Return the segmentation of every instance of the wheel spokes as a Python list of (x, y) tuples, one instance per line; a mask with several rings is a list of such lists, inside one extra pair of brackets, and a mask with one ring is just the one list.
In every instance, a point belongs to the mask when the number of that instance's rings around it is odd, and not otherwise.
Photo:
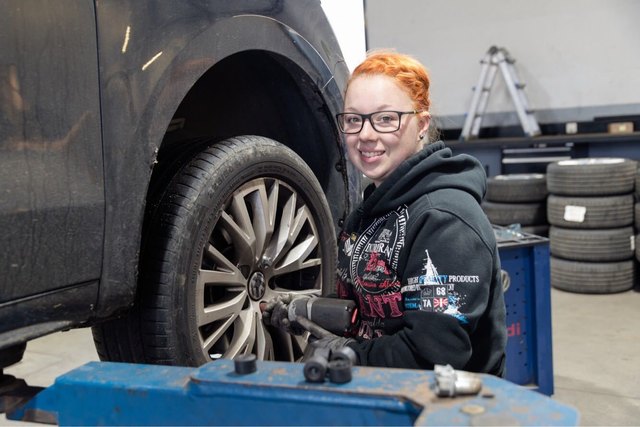
[(270, 336), (267, 332), (263, 322), (261, 320), (261, 313), (255, 313), (255, 317), (254, 322), (256, 332), (255, 334), (256, 338), (255, 353), (258, 358), (262, 360), (273, 359), (274, 356), (273, 351), (273, 344), (270, 338)]
[(198, 326), (207, 325), (228, 318), (235, 318), (243, 309), (244, 304), (247, 298), (247, 293), (243, 291), (229, 301), (221, 302), (212, 304), (204, 308), (204, 310), (199, 313), (197, 320)]
[(274, 275), (280, 275), (296, 271), (299, 271), (311, 267), (321, 265), (321, 259), (317, 258), (307, 259), (308, 255), (317, 247), (317, 238), (314, 236), (309, 236), (308, 238), (298, 245), (297, 245), (288, 252), (285, 257), (274, 269)]
[[(224, 355), (225, 358), (233, 358), (239, 354), (250, 352), (252, 350), (255, 339), (255, 313), (251, 310), (245, 310), (240, 313), (235, 322), (234, 329), (234, 334), (229, 346)], [(238, 326), (236, 331), (235, 326)]]
[(215, 284), (244, 286), (246, 283), (246, 279), (238, 268), (226, 257), (212, 245), (209, 243), (205, 249), (205, 255), (215, 262), (217, 267), (216, 270), (201, 269), (200, 271), (199, 282), (206, 284)]
[(253, 247), (255, 239), (253, 235), (253, 229), (249, 234), (246, 228), (243, 228), (243, 225), (226, 212), (222, 212), (219, 222), (220, 227), (227, 232), (230, 240), (230, 244), (234, 247), (236, 256), (238, 257), (241, 264), (248, 264), (252, 263), (253, 252)]
[[(319, 238), (313, 216), (292, 188), (277, 179), (261, 178), (247, 183), (233, 194), (214, 227), (210, 242), (204, 249), (202, 266), (199, 272), (196, 290), (198, 305), (197, 324), (201, 334), (204, 352), (214, 359), (220, 357), (232, 358), (239, 354), (252, 352), (262, 359), (282, 358), (292, 361), (299, 356), (306, 342), (305, 337), (291, 337), (285, 334), (275, 338), (263, 324), (258, 301), (268, 299), (280, 292), (293, 292), (319, 295), (321, 286), (321, 275), (317, 273), (321, 265)], [(263, 279), (267, 287), (264, 295), (255, 293)], [(310, 268), (310, 273), (305, 273), (304, 284), (299, 273)]]
[[(276, 240), (285, 242), (281, 250), (275, 258), (276, 264), (274, 275), (280, 275), (301, 270), (321, 264), (321, 258), (306, 259), (318, 247), (318, 239), (315, 232), (315, 228), (312, 224), (312, 218), (306, 206), (302, 206), (297, 211), (295, 216), (291, 216), (286, 227), (281, 226), (280, 231), (282, 234)], [(310, 233), (306, 236), (301, 236), (302, 232), (306, 225), (309, 225)], [(294, 246), (293, 246), (296, 241), (301, 241)], [(294, 214), (288, 210), (287, 214)]]
[[(274, 228), (277, 206), (274, 204), (271, 196), (267, 196), (267, 193), (264, 180), (260, 180), (255, 190), (250, 193), (247, 198), (252, 210), (253, 226), (253, 230), (255, 238), (254, 251), (254, 256), (259, 257), (264, 251), (265, 245), (271, 238)], [(276, 199), (279, 185), (275, 185), (271, 193), (275, 192)]]

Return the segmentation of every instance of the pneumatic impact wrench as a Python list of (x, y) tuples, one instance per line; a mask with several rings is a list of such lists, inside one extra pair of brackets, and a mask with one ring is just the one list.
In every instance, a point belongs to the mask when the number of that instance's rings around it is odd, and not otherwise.
[[(358, 325), (358, 311), (354, 301), (335, 298), (312, 297), (295, 299), (287, 305), (287, 316), (290, 322), (295, 322), (314, 337), (319, 339), (332, 335), (347, 336), (356, 334)], [(309, 382), (322, 382), (327, 376), (331, 382), (342, 383), (351, 381), (351, 366), (355, 364), (357, 358), (355, 353), (351, 348), (347, 347), (332, 351), (325, 349), (314, 349), (308, 346), (305, 355), (304, 377)]]
[[(287, 305), (288, 313), (288, 318), (291, 322), (297, 321), (298, 315), (309, 320), (324, 329), (334, 334), (341, 336), (346, 336), (355, 334), (358, 323), (358, 311), (354, 301), (335, 298), (315, 297), (294, 299)], [(323, 337), (306, 328), (310, 325), (306, 322), (302, 327), (319, 338)], [(260, 305), (263, 312), (266, 305), (263, 301)]]

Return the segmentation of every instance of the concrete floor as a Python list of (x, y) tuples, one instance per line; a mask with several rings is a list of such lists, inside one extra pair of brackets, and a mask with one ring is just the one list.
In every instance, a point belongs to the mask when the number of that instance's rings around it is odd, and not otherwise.
[[(580, 425), (612, 425), (636, 426), (640, 424), (640, 293), (633, 291), (618, 294), (602, 295), (573, 294), (552, 289), (552, 313), (555, 399), (576, 408), (580, 414)], [(89, 329), (59, 333), (30, 342), (23, 362), (6, 369), (7, 373), (23, 378), (31, 385), (46, 386), (51, 385), (57, 376), (83, 364), (88, 361), (98, 360)], [(0, 425), (23, 426), (30, 424), (10, 421), (0, 414)]]

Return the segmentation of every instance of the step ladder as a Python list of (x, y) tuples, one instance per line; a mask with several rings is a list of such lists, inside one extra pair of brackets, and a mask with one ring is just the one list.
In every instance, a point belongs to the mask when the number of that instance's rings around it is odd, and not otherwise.
[(481, 61), (481, 69), (480, 76), (476, 85), (473, 89), (473, 94), (469, 110), (466, 116), (460, 138), (462, 140), (469, 140), (478, 137), (483, 116), (486, 109), (489, 97), (498, 69), (500, 69), (514, 104), (525, 135), (531, 137), (539, 135), (541, 132), (537, 121), (528, 105), (524, 90), (525, 85), (518, 80), (514, 65), (515, 61), (509, 54), (506, 49), (492, 46)]

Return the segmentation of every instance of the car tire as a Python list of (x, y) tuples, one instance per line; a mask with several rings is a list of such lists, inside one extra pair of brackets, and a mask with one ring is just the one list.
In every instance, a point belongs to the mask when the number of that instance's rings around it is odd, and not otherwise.
[(135, 307), (124, 319), (93, 327), (100, 359), (176, 365), (196, 366), (220, 358), (232, 358), (239, 354), (254, 353), (261, 359), (296, 360), (304, 353), (305, 337), (293, 337), (263, 326), (259, 303), (284, 293), (324, 295), (333, 290), (337, 244), (331, 213), (322, 189), (314, 174), (299, 156), (284, 145), (264, 137), (244, 136), (221, 141), (200, 152), (174, 176), (163, 195), (146, 229), (146, 239), (141, 256), (139, 297)]
[(553, 226), (549, 229), (550, 243), (550, 251), (553, 256), (569, 260), (580, 261), (608, 262), (628, 260), (634, 257), (635, 241), (633, 226), (609, 229), (586, 230), (578, 229), (570, 229)]
[(586, 196), (600, 196), (622, 194), (633, 192), (637, 168), (637, 161), (621, 158), (586, 158), (566, 160), (550, 163), (547, 167), (547, 185), (549, 193), (557, 195)]
[(487, 191), (484, 199), (490, 202), (517, 203), (526, 202), (539, 202), (545, 200), (548, 194), (545, 175), (536, 173), (526, 174), (512, 174), (498, 175), (487, 179)]
[[(547, 215), (548, 221), (551, 225), (569, 228), (591, 229), (625, 227), (634, 223), (634, 202), (632, 194), (600, 197), (576, 197), (558, 196), (551, 194), (547, 200)], [(574, 212), (579, 212), (578, 216)]]
[(623, 292), (633, 288), (634, 280), (634, 260), (615, 262), (584, 262), (563, 260), (552, 256), (550, 258), (550, 270), (551, 286), (557, 289), (571, 292), (582, 293), (601, 294)]
[(520, 224), (521, 226), (538, 225), (546, 222), (546, 202), (526, 203), (503, 203), (483, 201), (481, 206), (487, 217), (492, 224), (500, 225), (504, 226), (514, 224)]

